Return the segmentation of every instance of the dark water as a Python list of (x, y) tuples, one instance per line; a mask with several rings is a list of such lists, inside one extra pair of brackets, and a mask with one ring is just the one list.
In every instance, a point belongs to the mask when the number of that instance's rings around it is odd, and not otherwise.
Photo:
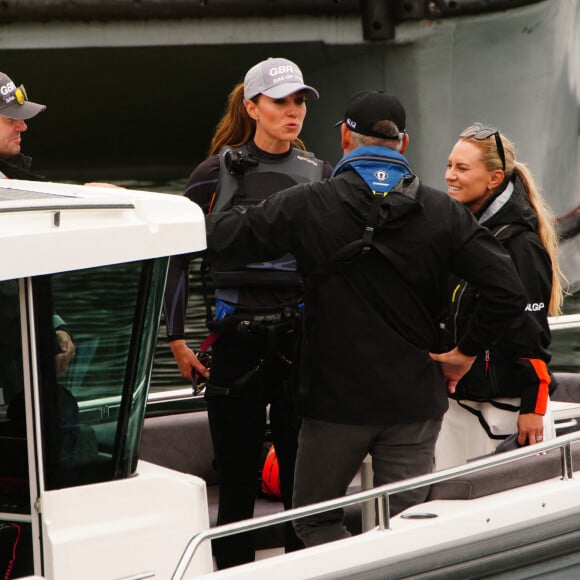
[[(190, 270), (190, 292), (186, 324), (186, 334), (189, 346), (195, 350), (208, 334), (205, 324), (205, 310), (203, 302), (198, 264), (192, 263)], [(580, 372), (580, 329), (554, 331), (552, 339), (552, 348), (553, 358), (550, 367), (554, 371)], [(189, 385), (181, 377), (175, 364), (165, 336), (165, 327), (162, 321), (156, 352), (151, 387), (156, 390), (167, 388), (173, 388)], [(138, 189), (175, 194), (182, 194), (187, 179), (176, 179), (163, 181), (120, 181), (114, 182), (127, 188)], [(565, 299), (564, 313), (569, 314), (580, 313), (580, 291)]]

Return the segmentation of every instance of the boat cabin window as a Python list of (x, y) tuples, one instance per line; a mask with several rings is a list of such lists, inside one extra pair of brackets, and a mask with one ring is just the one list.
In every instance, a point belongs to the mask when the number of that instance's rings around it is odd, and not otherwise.
[[(0, 501), (13, 501), (15, 485), (24, 499), (27, 494), (26, 421), (32, 422), (34, 432), (40, 432), (40, 442), (38, 474), (45, 490), (106, 481), (130, 476), (136, 470), (139, 441), (146, 401), (148, 381), (156, 339), (167, 264), (166, 258), (35, 277), (26, 280), (1, 282), (0, 340), (10, 345), (0, 355), (1, 412), (0, 419), (0, 462), (5, 465), (5, 458), (15, 457), (9, 475), (0, 474)], [(68, 342), (73, 344), (74, 356), (61, 350)], [(10, 296), (11, 307), (7, 307), (3, 296)], [(3, 498), (9, 484), (11, 496)], [(24, 313), (20, 330), (20, 310)]]

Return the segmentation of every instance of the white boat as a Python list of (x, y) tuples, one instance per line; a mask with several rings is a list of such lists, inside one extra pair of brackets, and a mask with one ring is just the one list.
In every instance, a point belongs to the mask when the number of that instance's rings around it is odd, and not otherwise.
[[(33, 574), (52, 579), (169, 578), (193, 529), (208, 528), (205, 483), (200, 479), (138, 461), (138, 450), (169, 255), (201, 250), (206, 246), (202, 210), (182, 197), (117, 189), (6, 180), (0, 181), (1, 318), (0, 382), (4, 403), (0, 408), (0, 566), (4, 579)], [(77, 353), (65, 372), (55, 370), (55, 316), (62, 316), (73, 338)], [(211, 556), (207, 546), (192, 566), (192, 575), (211, 569)], [(71, 292), (75, 293), (76, 310), (69, 308)]]
[[(108, 188), (0, 180), (0, 293), (0, 384), (3, 401), (0, 405), (0, 571), (8, 578), (34, 577), (49, 580), (207, 579), (398, 578), (521, 578), (553, 573), (560, 578), (578, 578), (580, 566), (580, 434), (576, 430), (580, 403), (562, 403), (556, 413), (560, 436), (537, 446), (492, 456), (461, 466), (375, 489), (365, 489), (366, 471), (362, 472), (362, 492), (329, 502), (220, 527), (211, 527), (212, 491), (208, 475), (185, 467), (178, 471), (167, 466), (181, 461), (212, 465), (204, 412), (150, 418), (143, 424), (168, 255), (203, 250), (206, 241), (201, 209), (180, 196)], [(209, 539), (231, 533), (275, 524), (294, 516), (355, 504), (362, 532), (350, 538), (289, 554), (280, 554), (228, 570), (214, 571)], [(430, 501), (390, 518), (388, 507), (389, 495), (415, 485), (431, 485)], [(66, 369), (55, 364), (55, 328), (62, 330), (63, 320), (77, 350)], [(579, 328), (580, 316), (570, 316), (551, 321), (554, 328)], [(368, 500), (376, 502), (379, 522), (375, 525), (374, 507)]]

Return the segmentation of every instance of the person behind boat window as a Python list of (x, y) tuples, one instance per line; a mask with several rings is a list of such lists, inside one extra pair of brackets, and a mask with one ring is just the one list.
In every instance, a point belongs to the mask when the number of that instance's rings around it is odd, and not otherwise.
[(44, 105), (29, 101), (23, 84), (18, 86), (4, 73), (0, 72), (0, 178), (24, 179), (29, 180), (43, 180), (44, 178), (34, 173), (30, 170), (32, 159), (21, 153), (21, 134), (27, 130), (27, 121), (46, 109)]
[[(304, 337), (301, 386), (305, 391), (294, 487), (294, 505), (298, 507), (344, 495), (367, 453), (371, 454), (375, 486), (428, 473), (433, 469), (435, 443), (448, 402), (446, 384), (452, 386), (468, 370), (478, 352), (508, 324), (524, 323), (525, 295), (508, 254), (486, 229), (478, 225), (470, 212), (443, 192), (425, 186), (413, 173), (404, 154), (409, 143), (405, 110), (398, 98), (367, 89), (352, 96), (340, 125), (343, 155), (329, 180), (293, 186), (242, 212), (236, 209), (206, 216), (209, 258), (226, 256), (232, 260), (263, 260), (290, 251), (296, 258), (304, 284)], [(440, 308), (445, 298), (449, 271), (469, 280), (479, 289), (486, 309), (475, 312), (468, 330), (454, 350), (438, 354)], [(341, 509), (296, 520), (295, 527), (306, 547), (349, 536)], [(390, 496), (391, 515), (426, 499), (428, 489), (421, 488)]]
[[(297, 340), (302, 294), (301, 284), (292, 257), (285, 256), (268, 264), (233, 265), (218, 258), (211, 261), (216, 298), (215, 319), (208, 322), (213, 338), (218, 337), (212, 347), (211, 374), (185, 342), (184, 327), (187, 298), (189, 256), (171, 259), (165, 298), (165, 318), (170, 346), (183, 377), (189, 379), (197, 373), (209, 378), (205, 394), (219, 480), (219, 498), (218, 525), (252, 517), (266, 420), (266, 405), (270, 403), (269, 417), (273, 440), (280, 467), (282, 498), (286, 508), (291, 507), (292, 487), (299, 421), (294, 408), (292, 379), (298, 345)], [(258, 63), (247, 72), (243, 83), (236, 85), (230, 93), (226, 110), (213, 136), (208, 157), (191, 174), (184, 193), (207, 212), (223, 203), (226, 196), (236, 195), (231, 202), (242, 206), (251, 205), (288, 186), (329, 176), (333, 168), (306, 151), (299, 137), (307, 110), (306, 99), (318, 99), (318, 91), (304, 83), (301, 71), (295, 63), (283, 58), (271, 58)], [(254, 550), (250, 534), (214, 541), (214, 551), (218, 567), (223, 568), (254, 560)], [(285, 542), (287, 552), (302, 546), (288, 523)], [(226, 156), (237, 165), (233, 182), (229, 168), (219, 169)]]
[[(17, 280), (0, 281), (0, 392), (1, 396), (0, 403), (9, 404), (18, 397), (19, 403), (10, 412), (19, 416), (23, 416), (23, 385), (22, 354), (18, 284)], [(68, 369), (76, 351), (71, 331), (62, 318), (57, 314), (53, 314), (51, 323), (54, 330), (54, 341), (55, 363), (56, 376), (60, 377)]]
[[(529, 169), (516, 159), (513, 143), (496, 129), (485, 127), (478, 123), (467, 128), (460, 135), (449, 156), (445, 175), (449, 195), (469, 208), (481, 225), (485, 226), (503, 243), (514, 263), (527, 297), (525, 312), (529, 320), (526, 332), (518, 336), (507, 335), (495, 344), (485, 344), (471, 369), (458, 384), (452, 396), (458, 399), (490, 400), (499, 397), (521, 397), (519, 413), (505, 411), (513, 427), (503, 433), (518, 432), (518, 445), (533, 444), (549, 437), (551, 429), (545, 429), (543, 420), (548, 406), (549, 394), (555, 387), (547, 366), (551, 357), (549, 347), (551, 339), (547, 316), (560, 314), (563, 299), (554, 216), (539, 190)], [(476, 291), (462, 280), (455, 280), (451, 285), (451, 307), (445, 328), (452, 340), (462, 333), (477, 305)], [(472, 450), (477, 455), (483, 454), (499, 444), (498, 440), (488, 439), (490, 449)], [(527, 357), (518, 355), (523, 350)]]

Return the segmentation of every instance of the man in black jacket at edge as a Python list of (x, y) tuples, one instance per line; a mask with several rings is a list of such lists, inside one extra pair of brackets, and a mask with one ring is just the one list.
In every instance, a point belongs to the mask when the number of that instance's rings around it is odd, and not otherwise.
[[(212, 214), (206, 217), (209, 260), (260, 261), (291, 252), (296, 258), (304, 283), (303, 351), (300, 390), (303, 418), (295, 475), (294, 507), (343, 496), (367, 453), (371, 453), (375, 486), (432, 472), (434, 448), (448, 401), (447, 394), (470, 367), (479, 350), (507, 329), (520, 339), (526, 301), (520, 281), (507, 253), (488, 231), (477, 224), (471, 213), (444, 193), (425, 186), (413, 174), (403, 154), (408, 146), (405, 109), (397, 98), (377, 91), (361, 91), (352, 97), (340, 126), (344, 155), (329, 180), (300, 184), (272, 196), (258, 206)], [(468, 330), (454, 350), (438, 355), (438, 316), (444, 303), (449, 272), (468, 280), (480, 291), (479, 307)], [(296, 520), (295, 527), (306, 547), (349, 536), (340, 510)], [(428, 491), (425, 487), (391, 496), (391, 516), (426, 499)], [(526, 344), (521, 345), (522, 355), (526, 355)]]

